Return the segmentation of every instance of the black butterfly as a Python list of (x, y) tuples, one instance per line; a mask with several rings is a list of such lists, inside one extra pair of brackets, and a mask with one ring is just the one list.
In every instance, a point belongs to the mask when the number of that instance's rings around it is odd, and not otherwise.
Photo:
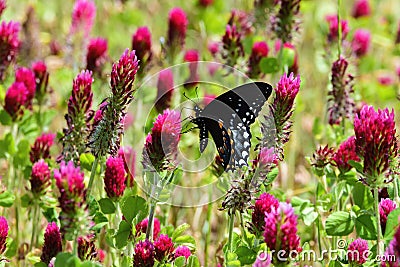
[(242, 85), (231, 90), (219, 96), (212, 101), (203, 109), (195, 105), (196, 117), (190, 121), (197, 125), (200, 131), (200, 152), (203, 152), (207, 146), (209, 133), (211, 133), (219, 154), (222, 160), (222, 165), (226, 171), (247, 165), (251, 143), (251, 137), (250, 126), (255, 120), (267, 100), (271, 94), (273, 88), (270, 84), (262, 82), (255, 82)]

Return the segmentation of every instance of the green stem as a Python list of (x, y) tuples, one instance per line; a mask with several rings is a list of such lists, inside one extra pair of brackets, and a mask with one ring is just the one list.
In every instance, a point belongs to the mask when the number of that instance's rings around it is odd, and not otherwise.
[(397, 178), (394, 178), (393, 182), (394, 186), (394, 200), (398, 207), (400, 204), (399, 194), (398, 187), (398, 183)]
[(233, 233), (234, 223), (235, 213), (235, 209), (233, 209), (233, 210), (230, 216), (229, 215), (228, 226), (228, 251), (231, 252), (233, 251)]
[(153, 227), (154, 215), (156, 204), (152, 201), (151, 200), (149, 215), (148, 223), (146, 231), (146, 239), (152, 241), (153, 239)]
[(377, 255), (381, 255), (381, 248), (380, 250), (381, 244), (382, 234), (380, 221), (379, 204), (379, 194), (378, 189), (376, 186), (373, 190), (374, 194), (374, 206), (376, 215), (377, 231)]
[(206, 234), (205, 239), (204, 258), (204, 267), (208, 267), (208, 260), (209, 248), (211, 232), (211, 224), (212, 206), (212, 200), (211, 202), (212, 194), (210, 189), (209, 191), (209, 201), (207, 209), (207, 215), (206, 220), (208, 224), (207, 227), (208, 228)]
[(95, 159), (92, 165), (92, 166), (89, 182), (87, 190), (87, 197), (91, 196), (90, 195), (94, 180), (97, 168), (98, 163), (99, 161), (99, 157), (95, 157)]
[(338, 23), (338, 57), (340, 57), (341, 53), (342, 36), (342, 30), (341, 21), (340, 10), (341, 4), (341, 0), (338, 0), (338, 13), (337, 17)]
[(33, 208), (32, 226), (31, 243), (30, 241), (31, 250), (38, 245), (36, 243), (37, 237), (37, 226), (39, 223), (39, 210), (40, 208), (37, 202), (35, 201)]

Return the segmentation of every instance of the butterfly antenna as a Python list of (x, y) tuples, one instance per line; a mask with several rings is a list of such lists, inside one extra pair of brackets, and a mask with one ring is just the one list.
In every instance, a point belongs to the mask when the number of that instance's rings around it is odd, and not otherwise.
[(198, 86), (196, 86), (195, 91), (197, 99), (198, 100), (199, 100), (198, 91)]
[(195, 106), (198, 106), (197, 103), (190, 98), (186, 96), (185, 91), (183, 94), (184, 97), (195, 104)]

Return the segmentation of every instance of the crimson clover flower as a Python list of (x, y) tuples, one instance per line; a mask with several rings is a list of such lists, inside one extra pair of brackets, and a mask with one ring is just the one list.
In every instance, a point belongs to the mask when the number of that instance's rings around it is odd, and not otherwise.
[(136, 156), (136, 152), (129, 146), (124, 146), (126, 147), (121, 147), (118, 152), (118, 156), (123, 159), (124, 163), (125, 172), (129, 175), (128, 176), (126, 180), (126, 186), (129, 187), (133, 187), (134, 185), (135, 170)]
[(35, 75), (33, 71), (28, 68), (22, 67), (21, 67), (16, 70), (15, 75), (15, 82), (22, 82), (26, 87), (28, 93), (27, 94), (28, 108), (30, 107), (33, 99), (35, 95), (36, 87)]
[(180, 246), (179, 246), (175, 249), (174, 254), (174, 259), (179, 258), (177, 257), (183, 256), (187, 259), (191, 256), (191, 252), (189, 248), (186, 246), (182, 246), (184, 245)]
[(48, 164), (42, 159), (33, 164), (32, 169), (30, 180), (32, 194), (36, 197), (39, 197), (45, 194), (47, 189), (49, 188), (51, 184), (50, 177), (51, 173)]
[(216, 57), (216, 55), (219, 51), (220, 47), (220, 43), (218, 42), (210, 41), (212, 42), (209, 42), (207, 47), (208, 49), (208, 50), (213, 57)]
[(34, 143), (31, 147), (30, 154), (30, 160), (33, 164), (34, 163), (41, 159), (47, 159), (51, 158), (50, 153), (50, 148), (53, 146), (56, 135), (51, 133), (43, 133), (43, 134), (36, 138), (36, 139)]
[(85, 39), (89, 36), (93, 26), (96, 15), (96, 7), (93, 1), (91, 0), (76, 0), (73, 9), (72, 16), (71, 33), (73, 34), (77, 32), (78, 31), (83, 30)]
[(171, 238), (167, 235), (165, 234), (161, 234), (154, 242), (155, 254), (155, 258), (160, 262), (170, 255), (174, 250), (174, 245)]
[(9, 228), (7, 220), (2, 216), (0, 216), (0, 254), (2, 254), (5, 252), (7, 244), (7, 239)]
[(161, 71), (160, 72), (158, 77), (157, 86), (157, 94), (155, 106), (156, 110), (160, 113), (164, 111), (166, 109), (170, 108), (171, 104), (172, 97), (174, 89), (174, 80), (173, 73), (171, 69), (165, 69)]
[(360, 238), (356, 238), (348, 247), (347, 254), (348, 259), (350, 263), (355, 263), (359, 265), (360, 265), (364, 264), (367, 260), (369, 251), (368, 242), (365, 240)]
[(154, 258), (155, 256), (154, 245), (147, 239), (143, 241), (139, 241), (136, 245), (134, 249), (134, 254), (133, 258), (134, 266), (141, 267), (153, 267), (154, 263)]
[(384, 267), (396, 267), (400, 266), (400, 227), (397, 227), (394, 234), (393, 238), (388, 245), (384, 254), (385, 258), (383, 262), (382, 260), (381, 266)]
[(396, 132), (394, 117), (394, 111), (391, 112), (387, 109), (375, 111), (374, 107), (365, 105), (357, 115), (354, 120), (354, 126), (356, 150), (357, 154), (363, 162), (363, 170), (364, 182), (370, 186), (380, 187), (382, 185), (384, 177), (390, 170), (391, 164), (398, 154)]
[(237, 62), (240, 57), (244, 56), (244, 50), (242, 42), (242, 37), (238, 30), (237, 31), (236, 25), (232, 25), (228, 24), (226, 27), (225, 33), (223, 37), (222, 38), (222, 46), (221, 55), (224, 60), (226, 65), (233, 67)]
[[(339, 27), (338, 22), (338, 18), (336, 14), (332, 15), (327, 15), (326, 18), (325, 18), (329, 25), (328, 41), (332, 43), (336, 41), (338, 38), (338, 33)], [(342, 19), (340, 22), (341, 32), (342, 39), (343, 41), (346, 37), (349, 31), (348, 21)]]
[(357, 29), (354, 34), (354, 36), (351, 44), (353, 52), (354, 52), (357, 57), (361, 57), (367, 54), (368, 51), (370, 46), (371, 40), (371, 32), (365, 29)]
[(98, 249), (96, 248), (94, 236), (90, 235), (86, 236), (79, 236), (77, 239), (78, 246), (77, 251), (78, 257), (83, 261), (87, 260), (90, 261), (95, 260), (99, 260)]
[(236, 9), (231, 10), (231, 15), (227, 24), (232, 26), (235, 25), (237, 30), (242, 36), (246, 36), (250, 35), (253, 31), (253, 23), (251, 15), (244, 11)]
[(79, 73), (73, 81), (73, 86), (71, 95), (68, 101), (68, 112), (65, 116), (67, 127), (63, 131), (64, 135), (61, 139), (63, 146), (63, 150), (59, 160), (67, 161), (72, 160), (76, 163), (79, 163), (80, 159), (80, 155), (86, 151), (86, 146), (88, 139), (90, 128), (90, 121), (93, 116), (92, 105), (93, 98), (92, 85), (93, 81), (92, 72), (86, 70)]
[(49, 73), (48, 73), (46, 64), (42, 61), (37, 61), (32, 64), (32, 70), (34, 73), (36, 85), (36, 88), (35, 97), (38, 101), (39, 105), (41, 105), (45, 95), (46, 95), (48, 86), (49, 78)]
[(63, 238), (69, 240), (73, 240), (77, 230), (78, 231), (83, 227), (86, 222), (84, 211), (85, 206), (86, 192), (84, 181), (84, 174), (79, 167), (75, 167), (73, 162), (71, 161), (67, 164), (63, 161), (60, 166), (60, 169), (54, 169), (54, 177), (56, 181), (56, 185), (60, 193), (58, 198), (61, 211), (59, 217), (61, 224), (61, 231), (63, 234)]
[(388, 216), (391, 212), (397, 208), (397, 206), (395, 202), (388, 198), (381, 199), (381, 200), (379, 204), (380, 224), (381, 224), (382, 233), (385, 233), (386, 225), (388, 217)]
[(43, 263), (49, 264), (52, 258), (55, 257), (58, 253), (62, 251), (62, 243), (60, 230), (56, 223), (54, 222), (50, 222), (47, 226), (45, 231), (44, 238), (44, 243), (41, 256), (40, 258)]
[(5, 96), (5, 103), (4, 108), (6, 111), (11, 117), (13, 121), (16, 121), (20, 119), (23, 115), (25, 110), (29, 104), (28, 97), (28, 91), (24, 83), (20, 82), (14, 82), (8, 89)]
[(10, 64), (15, 60), (21, 42), (18, 36), (20, 31), (20, 23), (12, 21), (8, 22), (2, 21), (0, 25), (0, 81), (3, 81), (5, 77), (5, 72)]
[(270, 267), (271, 265), (271, 258), (268, 253), (263, 252), (258, 255), (256, 260), (252, 266), (253, 267)]
[[(275, 94), (272, 105), (270, 107), (271, 111), (273, 115), (275, 132), (275, 137), (274, 141), (276, 141), (275, 148), (275, 152), (279, 160), (283, 159), (283, 148), (284, 144), (288, 142), (291, 131), (292, 123), (290, 119), (293, 113), (294, 109), (294, 101), (299, 91), (300, 85), (300, 76), (295, 77), (292, 72), (288, 77), (285, 73), (280, 79), (276, 87), (274, 88)], [(267, 125), (263, 125), (264, 136), (270, 136), (271, 126)], [(264, 144), (263, 147), (271, 147), (270, 145)], [(270, 121), (270, 118), (266, 118), (265, 117), (266, 121)]]
[(267, 176), (276, 165), (277, 165), (278, 161), (278, 157), (274, 151), (274, 147), (269, 148), (263, 147), (259, 150), (259, 153), (256, 158), (253, 162), (253, 169), (257, 171), (255, 177), (254, 175), (252, 184), (257, 186), (256, 187), (259, 185), (259, 182), (264, 182), (267, 177)]
[[(295, 250), (299, 251), (300, 247), (300, 238), (297, 233), (297, 215), (294, 214), (294, 210), (292, 206), (288, 203), (280, 202), (278, 208), (273, 207), (269, 213), (266, 213), (265, 222), (264, 235), (264, 239), (269, 249), (277, 251), (284, 251), (285, 255), (284, 257), (288, 256), (291, 251)], [(274, 257), (273, 260), (274, 264), (278, 263), (279, 259)]]
[(269, 48), (266, 42), (262, 41), (258, 42), (253, 43), (252, 51), (248, 60), (248, 69), (247, 74), (250, 78), (254, 79), (255, 78), (259, 78), (261, 74), (260, 63), (261, 59), (266, 57), (268, 56)]
[(273, 196), (267, 193), (264, 193), (260, 195), (260, 197), (255, 201), (254, 208), (254, 209), (252, 213), (252, 222), (254, 226), (258, 232), (262, 232), (264, 231), (265, 223), (265, 219), (266, 213), (267, 213), (271, 212), (273, 207), (277, 209), (279, 205), (279, 201)]
[(187, 80), (185, 81), (184, 86), (186, 88), (191, 88), (197, 85), (199, 80), (199, 77), (197, 69), (198, 69), (199, 54), (198, 50), (192, 49), (191, 50), (187, 50), (184, 55), (184, 60), (185, 62), (189, 62), (189, 70), (190, 74)]
[(120, 139), (123, 134), (123, 124), (126, 113), (127, 107), (130, 103), (136, 90), (133, 86), (136, 74), (139, 68), (138, 62), (135, 51), (130, 51), (127, 48), (118, 61), (113, 64), (111, 75), (111, 96), (104, 100), (103, 104), (106, 100), (107, 104), (102, 111), (102, 119), (95, 125), (93, 130), (90, 135), (90, 141), (89, 145), (93, 153), (96, 157), (100, 156), (104, 156), (108, 153), (113, 156), (117, 154), (120, 147)]
[(345, 173), (349, 171), (351, 167), (348, 162), (351, 160), (355, 161), (359, 161), (360, 160), (358, 156), (357, 156), (355, 144), (355, 136), (350, 136), (349, 138), (342, 143), (340, 145), (338, 149), (333, 156), (333, 160), (340, 171), (341, 173)]
[(353, 6), (352, 15), (354, 18), (358, 18), (366, 16), (369, 16), (371, 12), (371, 8), (368, 0), (356, 0)]
[(7, 6), (6, 5), (6, 0), (0, 0), (0, 17), (4, 11), (5, 10)]
[(108, 50), (108, 44), (106, 39), (105, 38), (97, 37), (99, 38), (94, 38), (90, 39), (87, 49), (86, 62), (86, 69), (93, 72), (94, 73), (98, 73), (96, 74), (101, 75), (105, 63), (106, 63), (108, 56), (107, 52)]
[(168, 28), (167, 45), (169, 48), (177, 46), (178, 50), (182, 49), (185, 43), (186, 31), (187, 31), (188, 21), (186, 13), (181, 8), (177, 7), (170, 9), (168, 20)]
[(123, 158), (119, 157), (109, 157), (106, 162), (106, 166), (104, 178), (105, 191), (106, 191), (108, 197), (113, 199), (121, 197), (123, 194), (126, 186), (126, 182), (127, 174), (125, 171), (125, 167)]
[(203, 7), (207, 7), (212, 5), (214, 1), (215, 0), (199, 0), (199, 4)]
[(176, 111), (167, 109), (157, 117), (153, 127), (151, 131), (146, 138), (146, 140), (143, 151), (143, 159), (142, 163), (145, 170), (155, 171), (172, 170), (176, 169), (176, 161), (178, 149), (178, 144), (180, 140), (181, 125), (180, 118), (180, 113)]
[[(146, 218), (143, 220), (135, 226), (136, 232), (139, 233), (146, 233), (148, 225), (148, 218)], [(161, 225), (159, 219), (155, 217), (154, 216), (153, 227), (153, 238), (157, 238), (159, 234), (161, 229)]]
[(317, 150), (313, 153), (311, 160), (311, 165), (316, 168), (318, 173), (321, 173), (323, 168), (331, 162), (334, 155), (334, 149), (329, 147), (328, 145), (324, 146), (319, 146)]
[(283, 43), (292, 41), (293, 36), (295, 32), (298, 32), (299, 28), (299, 22), (297, 21), (297, 17), (299, 14), (300, 8), (300, 4), (301, 0), (280, 0), (280, 6), (278, 14), (275, 16), (271, 16), (272, 29), (279, 40), (280, 39)]
[(139, 69), (139, 73), (142, 73), (143, 71), (150, 62), (153, 54), (151, 48), (152, 46), (151, 33), (148, 27), (144, 26), (143, 27), (139, 27), (133, 35), (132, 38), (132, 50), (135, 50), (136, 55), (141, 64), (141, 68)]
[(333, 63), (331, 71), (332, 73), (331, 79), (332, 89), (328, 92), (328, 96), (329, 106), (328, 108), (329, 124), (333, 125), (335, 124), (339, 124), (346, 118), (352, 119), (354, 115), (354, 101), (351, 96), (353, 92), (353, 75), (346, 73), (348, 66), (348, 62), (345, 58), (341, 57)]

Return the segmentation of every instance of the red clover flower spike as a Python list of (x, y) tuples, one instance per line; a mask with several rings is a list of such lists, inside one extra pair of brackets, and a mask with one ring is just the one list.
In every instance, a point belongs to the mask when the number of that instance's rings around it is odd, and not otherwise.
[(396, 158), (398, 153), (395, 122), (394, 117), (394, 111), (391, 112), (387, 109), (375, 111), (374, 107), (365, 105), (357, 115), (354, 120), (354, 126), (356, 150), (357, 154), (363, 162), (363, 174), (365, 181), (369, 186), (381, 187), (385, 177), (391, 169), (391, 163)]
[(85, 38), (86, 37), (88, 37), (92, 29), (96, 15), (96, 7), (93, 1), (91, 0), (76, 0), (73, 10), (72, 15), (72, 19), (71, 32), (73, 35), (76, 31), (83, 30)]
[(171, 69), (165, 69), (160, 72), (158, 77), (157, 86), (157, 94), (155, 106), (156, 110), (160, 113), (171, 106), (171, 102), (174, 89), (174, 78), (173, 73)]
[(120, 157), (109, 157), (106, 162), (106, 166), (104, 179), (105, 189), (108, 197), (113, 199), (121, 197), (123, 194), (126, 186), (126, 182), (127, 174), (125, 171), (124, 159)]
[(141, 69), (140, 67), (139, 72), (143, 72), (143, 71), (150, 61), (152, 57), (152, 52), (151, 48), (152, 46), (151, 33), (148, 27), (144, 26), (143, 27), (139, 27), (132, 37), (132, 50), (135, 50), (136, 55), (141, 64)]
[(36, 197), (39, 197), (45, 194), (47, 189), (51, 186), (50, 176), (51, 176), (50, 170), (48, 164), (42, 159), (37, 162), (33, 164), (32, 169), (30, 180), (32, 194)]
[(340, 171), (341, 173), (345, 173), (349, 171), (352, 167), (348, 164), (349, 160), (358, 161), (360, 160), (358, 156), (357, 156), (355, 144), (355, 136), (351, 136), (341, 144), (336, 152), (333, 157), (333, 160)]
[(181, 125), (180, 118), (180, 113), (176, 111), (167, 109), (157, 117), (150, 134), (148, 134), (143, 151), (143, 161), (142, 163), (145, 170), (154, 171), (172, 170), (176, 168), (176, 161), (178, 148), (178, 144), (180, 140)]
[(51, 133), (43, 133), (41, 136), (37, 137), (34, 143), (31, 147), (30, 156), (30, 160), (33, 164), (34, 163), (41, 159), (49, 159), (50, 157), (50, 148), (53, 146), (56, 135)]
[(120, 147), (120, 139), (123, 134), (124, 119), (126, 115), (126, 109), (132, 100), (135, 89), (133, 86), (136, 74), (139, 68), (139, 63), (136, 56), (135, 51), (130, 51), (127, 48), (118, 61), (113, 64), (111, 75), (111, 87), (112, 95), (102, 102), (107, 101), (107, 105), (103, 107), (101, 119), (94, 127), (90, 135), (90, 141), (89, 146), (95, 156), (104, 156), (108, 153), (113, 156), (117, 154)]
[(154, 245), (147, 239), (143, 241), (139, 241), (136, 245), (134, 249), (134, 254), (133, 258), (134, 266), (141, 267), (152, 267), (154, 264), (155, 253), (154, 249)]
[(107, 52), (108, 48), (108, 44), (106, 39), (100, 37), (96, 38), (90, 39), (87, 50), (86, 61), (86, 66), (87, 70), (94, 72), (92, 73), (98, 73), (96, 74), (101, 75), (104, 65), (106, 62), (108, 57)]
[(295, 17), (298, 16), (300, 9), (300, 4), (301, 0), (281, 0), (279, 12), (276, 16), (272, 18), (272, 28), (276, 35), (278, 39), (280, 39), (283, 43), (292, 42), (293, 34), (299, 30), (299, 23)]
[(58, 253), (62, 251), (62, 243), (60, 230), (55, 222), (50, 222), (47, 226), (45, 231), (44, 238), (44, 243), (41, 256), (40, 258), (43, 263), (49, 264), (52, 258), (56, 256)]
[(346, 73), (348, 67), (348, 63), (346, 59), (341, 57), (332, 64), (332, 74), (331, 79), (332, 89), (328, 92), (329, 104), (328, 110), (329, 120), (329, 124), (333, 125), (336, 124), (340, 124), (345, 118), (352, 119), (354, 115), (354, 101), (351, 96), (353, 92), (353, 76)]
[(2, 254), (5, 252), (7, 244), (7, 239), (9, 228), (7, 220), (2, 216), (0, 216), (0, 254)]
[(369, 254), (366, 254), (371, 251), (369, 251), (368, 242), (365, 240), (360, 238), (356, 238), (348, 247), (347, 255), (350, 263), (355, 263), (359, 265), (360, 265), (364, 264), (367, 260)]
[(228, 25), (230, 24), (226, 25), (226, 30), (224, 35), (222, 38), (222, 46), (221, 55), (227, 65), (232, 67), (236, 64), (239, 58), (244, 56), (244, 50), (243, 45), (241, 40), (242, 36), (241, 35), (238, 31), (235, 25)]
[(0, 81), (3, 81), (5, 77), (5, 72), (10, 64), (15, 60), (21, 42), (18, 36), (20, 31), (20, 23), (12, 21), (8, 22), (2, 21), (0, 25)]
[(176, 7), (171, 9), (169, 13), (168, 24), (168, 34), (166, 44), (172, 55), (173, 56), (182, 49), (185, 44), (186, 33), (188, 24), (187, 14), (179, 7)]
[(260, 63), (261, 59), (267, 57), (269, 52), (269, 48), (266, 42), (260, 41), (262, 42), (256, 42), (253, 44), (252, 51), (248, 60), (248, 69), (247, 74), (250, 78), (254, 79), (255, 78), (259, 78), (262, 73), (260, 67)]
[(391, 212), (397, 208), (397, 204), (395, 202), (388, 198), (381, 199), (381, 200), (379, 204), (380, 222), (382, 231), (382, 233), (385, 233), (386, 225), (388, 217), (388, 216)]

